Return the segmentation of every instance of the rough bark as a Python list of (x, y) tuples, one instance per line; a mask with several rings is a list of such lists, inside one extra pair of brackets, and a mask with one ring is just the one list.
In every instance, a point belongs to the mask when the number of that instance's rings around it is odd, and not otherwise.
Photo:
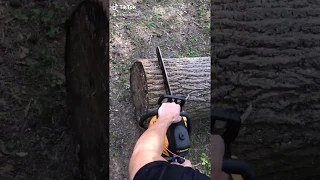
[[(210, 115), (210, 57), (200, 57), (198, 58), (182, 58), (164, 59), (169, 81), (173, 95), (188, 97), (184, 109), (184, 110), (190, 114), (192, 120), (196, 121), (202, 119), (208, 119)], [(157, 103), (158, 99), (161, 95), (166, 94), (163, 77), (157, 59), (144, 59), (135, 62), (131, 68), (131, 75), (130, 79), (133, 102), (135, 109), (137, 119), (138, 119), (147, 112), (157, 109), (159, 107)]]
[(75, 150), (76, 155), (79, 161), (79, 165), (80, 173), (83, 179), (90, 179), (95, 180), (104, 179), (108, 179), (109, 167), (108, 151), (109, 147), (108, 135), (109, 125), (108, 119), (109, 115), (108, 92), (108, 78), (109, 74), (108, 69), (108, 54), (104, 53), (108, 51), (109, 30), (108, 13), (108, 9), (105, 9), (103, 3), (92, 1), (83, 1), (75, 10), (70, 18), (67, 22), (67, 32), (65, 56), (66, 62), (66, 76), (67, 84), (66, 88), (68, 93), (68, 102), (70, 113), (70, 123), (74, 134)]
[(212, 102), (217, 105), (225, 107), (234, 107), (241, 111), (245, 110), (250, 102), (254, 110), (245, 122), (235, 146), (239, 157), (249, 161), (255, 166), (259, 179), (292, 179), (320, 179), (319, 169), (320, 165), (319, 136), (320, 120), (320, 78), (320, 52), (319, 20), (320, 12), (319, 2), (303, 0), (285, 1), (251, 1), (247, 0), (240, 3), (232, 1), (215, 0), (212, 5), (212, 91)]

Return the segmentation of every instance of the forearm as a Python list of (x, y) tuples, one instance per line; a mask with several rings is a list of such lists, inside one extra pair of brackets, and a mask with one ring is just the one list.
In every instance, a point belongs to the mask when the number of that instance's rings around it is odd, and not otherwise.
[(160, 117), (155, 124), (154, 124), (149, 128), (145, 131), (139, 139), (135, 147), (135, 150), (141, 150), (139, 149), (147, 150), (151, 152), (155, 152), (160, 155), (161, 155), (164, 145), (164, 140), (167, 130), (170, 125), (170, 117)]

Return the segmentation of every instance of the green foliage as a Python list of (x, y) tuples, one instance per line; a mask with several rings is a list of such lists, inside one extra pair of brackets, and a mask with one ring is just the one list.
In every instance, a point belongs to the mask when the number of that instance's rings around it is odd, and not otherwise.
[(162, 14), (160, 13), (156, 14), (153, 16), (153, 19), (158, 20), (162, 18)]
[(204, 14), (205, 14), (204, 9), (201, 5), (197, 10), (197, 14), (199, 19), (201, 20), (203, 18)]
[(32, 9), (31, 12), (32, 12), (31, 15), (31, 19), (34, 20), (35, 20), (39, 17), (40, 17), (41, 14), (41, 10), (39, 9)]
[(155, 28), (156, 26), (156, 25), (153, 21), (149, 21), (144, 24), (149, 28), (153, 28), (151, 27)]
[(27, 23), (29, 19), (27, 15), (25, 14), (20, 10), (15, 10), (13, 13), (14, 18), (20, 21), (22, 21), (26, 23), (26, 21)]
[(118, 152), (113, 152), (114, 157), (119, 157), (120, 155), (120, 153)]
[(54, 88), (62, 86), (64, 83), (64, 81), (56, 76), (55, 75), (51, 75), (50, 77), (49, 75), (49, 83), (52, 89), (53, 88)]
[(54, 18), (54, 11), (50, 10), (43, 16), (42, 20), (46, 27), (47, 25), (47, 27), (51, 25), (52, 25)]
[(211, 29), (211, 23), (209, 21), (205, 26), (205, 30), (210, 33)]
[(211, 165), (210, 161), (205, 153), (202, 153), (200, 158), (201, 162), (202, 167), (203, 166), (205, 172), (209, 177), (210, 175)]
[(53, 56), (50, 55), (47, 51), (43, 50), (38, 50), (40, 51), (35, 51), (34, 53), (34, 57), (39, 60), (40, 64), (40, 66), (48, 66), (52, 64), (54, 59)]
[(47, 33), (47, 36), (51, 38), (55, 38), (58, 31), (58, 28), (53, 26), (50, 26), (50, 27)]

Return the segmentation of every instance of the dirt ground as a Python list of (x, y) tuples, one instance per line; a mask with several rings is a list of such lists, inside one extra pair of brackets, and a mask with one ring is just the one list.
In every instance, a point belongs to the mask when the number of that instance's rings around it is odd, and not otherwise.
[(72, 173), (76, 174), (75, 156), (70, 144), (71, 136), (68, 125), (68, 117), (66, 111), (65, 97), (64, 58), (64, 50), (65, 38), (64, 25), (65, 21), (78, 1), (67, 1), (63, 0), (51, 1), (29, 1), (9, 0), (11, 1), (0, 1), (0, 122), (0, 179), (41, 179), (45, 180), (58, 179), (72, 179)]
[[(128, 179), (128, 163), (135, 143), (143, 132), (138, 125), (134, 115), (134, 109), (131, 101), (129, 85), (129, 69), (132, 63), (136, 60), (144, 58), (156, 58), (156, 46), (160, 46), (163, 56), (167, 58), (178, 57), (210, 57), (210, 2), (198, 0), (191, 3), (186, 1), (162, 1), (158, 2), (150, 1), (134, 1), (117, 1), (117, 5), (136, 5), (136, 10), (122, 10), (118, 8), (118, 12), (114, 11), (110, 9), (110, 74), (110, 173), (110, 179)], [(196, 166), (205, 173), (208, 173), (208, 164), (205, 164), (207, 159), (208, 153), (206, 149), (209, 143), (208, 134), (204, 133), (197, 133), (195, 129), (192, 141), (192, 150), (189, 157)], [(209, 121), (199, 125), (198, 129), (206, 129), (209, 133)], [(202, 161), (205, 165), (201, 165)]]

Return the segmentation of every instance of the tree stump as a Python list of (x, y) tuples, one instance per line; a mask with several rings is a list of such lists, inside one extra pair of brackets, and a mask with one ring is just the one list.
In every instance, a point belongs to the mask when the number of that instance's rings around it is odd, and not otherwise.
[[(186, 97), (187, 99), (184, 109), (191, 117), (195, 121), (202, 119), (209, 119), (210, 115), (210, 57), (199, 57), (197, 58), (181, 58), (163, 59), (168, 76), (169, 81), (173, 95), (182, 96)], [(137, 121), (143, 114), (155, 110), (160, 106), (156, 103), (161, 95), (166, 94), (163, 76), (157, 59), (143, 59), (135, 62), (130, 69), (131, 76), (130, 77), (130, 82), (133, 102), (135, 109)]]
[(106, 5), (102, 3), (94, 1), (83, 1), (75, 10), (70, 18), (67, 22), (67, 31), (65, 53), (65, 62), (67, 100), (70, 113), (70, 123), (74, 136), (75, 150), (79, 165), (80, 174), (83, 179), (92, 179), (97, 180), (104, 179), (108, 179), (109, 175), (109, 161), (108, 157), (109, 153), (109, 143), (108, 139), (109, 123), (109, 104), (108, 81), (109, 71), (108, 54), (104, 53), (109, 51), (108, 47), (109, 33), (108, 9)]

